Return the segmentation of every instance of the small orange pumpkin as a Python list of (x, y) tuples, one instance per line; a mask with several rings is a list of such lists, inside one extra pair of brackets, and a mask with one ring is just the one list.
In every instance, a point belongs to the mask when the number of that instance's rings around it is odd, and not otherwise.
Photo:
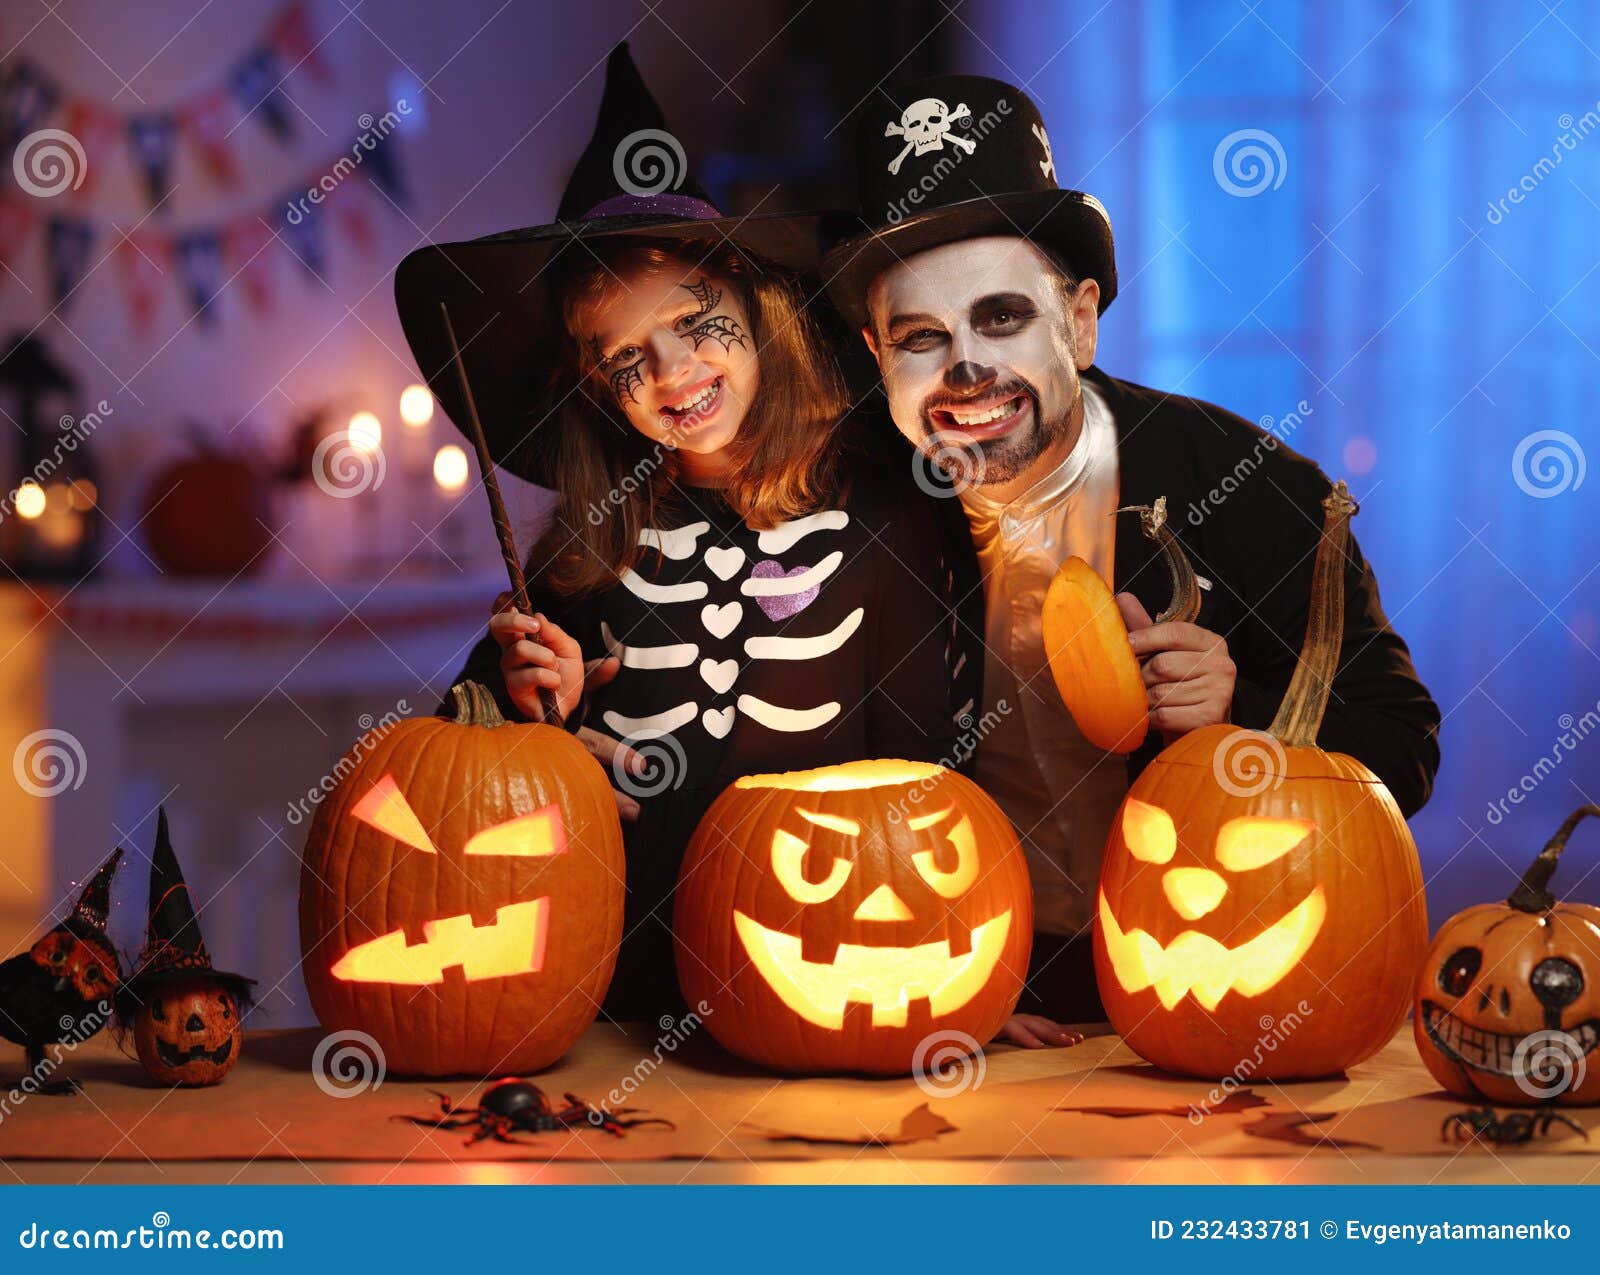
[(237, 1062), (241, 1040), (240, 1005), (231, 991), (218, 980), (201, 975), (148, 991), (135, 1023), (134, 1035), (137, 1054), (146, 1071), (160, 1082), (179, 1087), (203, 1087), (220, 1083)]
[(1594, 947), (1600, 932), (1600, 906), (1558, 902), (1547, 888), (1558, 859), (1576, 825), (1586, 816), (1600, 817), (1600, 806), (1586, 804), (1568, 817), (1540, 853), (1506, 902), (1469, 907), (1442, 924), (1416, 982), (1413, 1026), (1418, 1052), (1430, 1072), (1452, 1095), (1503, 1105), (1589, 1105), (1600, 1101), (1600, 1068), (1593, 1055), (1600, 1042), (1600, 961)]
[(1248, 1064), (1252, 1079), (1310, 1078), (1340, 1073), (1385, 1045), (1403, 1021), (1428, 936), (1421, 872), (1414, 843), (1394, 799), (1376, 775), (1356, 759), (1315, 746), (1341, 647), (1348, 520), (1355, 508), (1342, 481), (1324, 502), (1324, 528), (1314, 564), (1310, 613), (1303, 651), (1275, 720), (1265, 733), (1218, 724), (1190, 732), (1160, 753), (1132, 785), (1113, 824), (1102, 866), (1094, 939), (1097, 984), (1110, 1022), (1138, 1054), (1166, 1070), (1215, 1080)]
[(558, 1060), (595, 1018), (611, 979), (622, 929), (624, 873), (621, 827), (604, 769), (571, 734), (554, 726), (507, 723), (484, 687), (467, 681), (453, 688), (454, 718), (412, 718), (372, 731), (358, 743), (337, 787), (318, 808), (304, 851), (300, 904), (304, 977), (317, 1018), (328, 1031), (361, 1031), (376, 1039), (389, 1070), (408, 1075), (498, 1075), (536, 1071)]
[(966, 777), (932, 764), (875, 759), (786, 774), (746, 776), (728, 787), (705, 814), (687, 848), (675, 894), (674, 929), (680, 986), (690, 1005), (705, 1004), (705, 1024), (725, 1049), (760, 1064), (788, 1072), (903, 1074), (991, 1040), (1015, 1008), (1026, 975), (1032, 936), (1032, 895), (1027, 866), (1013, 829), (996, 804)]
[[(1141, 746), (1149, 729), (1148, 693), (1112, 590), (1083, 558), (1072, 556), (1059, 567), (1046, 592), (1041, 620), (1044, 648), (1057, 690), (1084, 737), (1097, 747), (1118, 754), (1129, 754)], [(1155, 619), (1156, 623), (1192, 622), (1201, 609), (1198, 583), (1187, 558), (1166, 523), (1166, 500), (1162, 496), (1151, 506), (1130, 507), (1119, 511), (1139, 513), (1142, 533), (1159, 545), (1173, 582), (1173, 601)]]

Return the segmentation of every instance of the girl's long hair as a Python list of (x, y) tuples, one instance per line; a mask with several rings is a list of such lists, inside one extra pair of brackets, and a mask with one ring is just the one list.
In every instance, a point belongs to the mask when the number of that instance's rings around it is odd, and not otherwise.
[(641, 557), (640, 532), (671, 512), (677, 454), (634, 429), (593, 374), (590, 361), (572, 334), (572, 314), (616, 294), (622, 279), (639, 270), (695, 269), (740, 292), (759, 359), (759, 386), (731, 445), (730, 478), (719, 494), (751, 526), (760, 530), (814, 511), (834, 494), (839, 422), (849, 406), (844, 381), (821, 329), (808, 313), (797, 282), (776, 267), (753, 261), (725, 240), (660, 240), (621, 236), (564, 253), (553, 291), (564, 309), (559, 326), (560, 355), (542, 401), (546, 415), (537, 427), (539, 447), (559, 492), (552, 520), (530, 555), (530, 573), (555, 592), (568, 596), (609, 587)]

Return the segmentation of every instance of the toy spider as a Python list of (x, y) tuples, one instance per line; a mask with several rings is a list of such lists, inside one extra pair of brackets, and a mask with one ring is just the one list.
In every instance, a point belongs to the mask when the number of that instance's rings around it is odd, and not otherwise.
[(1545, 1136), (1552, 1124), (1558, 1122), (1576, 1131), (1587, 1141), (1589, 1136), (1582, 1126), (1550, 1106), (1541, 1107), (1534, 1112), (1510, 1112), (1503, 1118), (1497, 1118), (1494, 1109), (1487, 1107), (1473, 1108), (1447, 1116), (1441, 1126), (1441, 1138), (1459, 1141), (1483, 1138), (1498, 1145), (1529, 1143), (1535, 1136)]
[(621, 1138), (629, 1128), (652, 1124), (676, 1127), (664, 1118), (626, 1118), (642, 1108), (619, 1108), (614, 1111), (591, 1106), (571, 1093), (564, 1093), (565, 1105), (557, 1109), (539, 1087), (517, 1077), (498, 1080), (485, 1092), (478, 1107), (457, 1107), (450, 1097), (438, 1091), (430, 1091), (439, 1101), (440, 1111), (438, 1117), (392, 1116), (426, 1128), (447, 1129), (474, 1128), (473, 1134), (465, 1141), (468, 1146), (489, 1138), (504, 1143), (515, 1143), (514, 1132), (539, 1133), (589, 1125)]

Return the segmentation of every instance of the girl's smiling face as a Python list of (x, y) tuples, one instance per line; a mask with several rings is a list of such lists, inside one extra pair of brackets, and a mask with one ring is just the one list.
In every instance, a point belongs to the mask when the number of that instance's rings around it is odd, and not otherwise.
[(672, 262), (663, 267), (640, 267), (625, 275), (600, 298), (580, 305), (569, 314), (569, 329), (584, 352), (589, 384), (613, 399), (634, 430), (675, 451), (693, 468), (705, 470), (736, 436), (759, 386), (759, 361), (746, 310), (737, 288), (691, 264)]

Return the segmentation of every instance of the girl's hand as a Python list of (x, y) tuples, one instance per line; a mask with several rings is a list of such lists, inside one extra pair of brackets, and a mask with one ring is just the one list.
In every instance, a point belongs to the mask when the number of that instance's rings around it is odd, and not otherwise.
[(508, 593), (496, 599), (496, 612), (489, 622), (489, 631), (501, 649), (501, 668), (511, 699), (524, 714), (537, 722), (543, 717), (538, 692), (546, 688), (554, 692), (563, 718), (575, 711), (581, 698), (584, 681), (584, 663), (581, 648), (571, 636), (542, 614), (527, 616), (511, 608)]

